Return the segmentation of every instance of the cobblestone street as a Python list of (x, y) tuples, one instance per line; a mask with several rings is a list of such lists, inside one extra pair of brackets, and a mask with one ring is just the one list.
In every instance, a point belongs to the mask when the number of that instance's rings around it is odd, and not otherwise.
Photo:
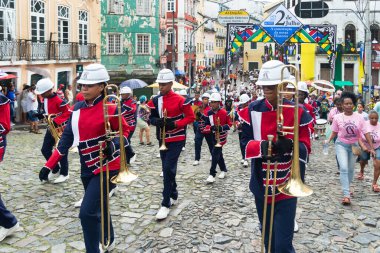
[[(111, 198), (111, 208), (117, 243), (115, 252), (259, 252), (261, 237), (253, 198), (249, 188), (250, 168), (243, 168), (240, 164), (241, 159), (237, 133), (230, 133), (224, 154), (229, 171), (225, 179), (217, 179), (213, 185), (207, 185), (205, 181), (208, 175), (210, 163), (205, 141), (203, 145), (202, 156), (199, 166), (192, 166), (194, 156), (193, 131), (189, 128), (186, 149), (181, 155), (178, 168), (177, 179), (179, 194), (179, 204), (173, 207), (168, 218), (160, 223), (154, 219), (161, 202), (162, 180), (160, 176), (161, 162), (156, 156), (158, 152), (158, 143), (151, 147), (139, 145), (137, 133), (133, 138), (134, 149), (138, 152), (137, 159), (131, 170), (139, 175), (138, 179), (128, 186), (121, 186), (115, 196)], [(37, 135), (21, 130), (14, 130), (8, 136), (8, 146), (4, 161), (1, 165), (0, 190), (4, 202), (20, 221), (21, 230), (3, 241), (0, 245), (0, 252), (85, 252), (80, 222), (78, 217), (79, 209), (74, 207), (74, 203), (82, 197), (83, 191), (79, 173), (79, 156), (75, 153), (69, 153), (69, 167), (70, 179), (62, 184), (41, 184), (38, 178), (38, 172), (45, 162), (40, 150), (44, 135)], [(336, 167), (335, 152), (331, 144), (328, 156), (323, 155), (321, 141), (313, 141), (313, 150), (306, 174), (307, 183), (314, 189), (314, 195), (299, 200), (297, 211), (297, 220), (300, 228), (293, 241), (297, 252), (373, 252), (380, 253), (380, 195), (371, 191), (372, 168), (366, 168), (364, 181), (354, 180), (355, 190), (351, 206), (346, 207), (339, 204), (342, 196)]]

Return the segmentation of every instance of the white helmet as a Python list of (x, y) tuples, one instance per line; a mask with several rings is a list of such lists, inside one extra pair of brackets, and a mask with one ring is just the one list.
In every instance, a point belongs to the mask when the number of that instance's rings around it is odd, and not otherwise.
[(156, 81), (158, 83), (166, 83), (173, 82), (175, 79), (173, 72), (169, 69), (163, 69), (159, 71)]
[(35, 89), (36, 94), (42, 94), (49, 90), (53, 89), (54, 85), (54, 83), (48, 78), (43, 78), (38, 81), (36, 85), (36, 91)]
[(110, 79), (109, 75), (104, 65), (96, 63), (92, 64), (91, 64), (84, 68), (84, 70), (80, 78), (77, 82), (77, 83), (82, 84), (94, 84), (106, 82), (110, 80)]
[[(261, 70), (260, 70), (258, 79), (256, 83), (256, 85), (263, 86), (276, 85), (280, 83), (282, 81), (281, 76), (282, 68), (285, 66), (283, 62), (276, 60), (272, 60), (263, 64)], [(283, 72), (283, 79), (289, 79), (290, 73), (289, 75), (289, 71), (286, 67)]]
[(244, 104), (250, 101), (250, 97), (246, 94), (242, 94), (239, 99), (239, 104), (241, 104), (239, 105)]
[(221, 100), (221, 95), (218, 93), (212, 93), (209, 100), (211, 101), (209, 102), (218, 102), (216, 101), (220, 102)]
[(186, 96), (187, 96), (187, 93), (185, 89), (183, 89), (179, 91), (179, 95)]
[(120, 93), (121, 94), (132, 94), (132, 91), (130, 87), (124, 86), (126, 87), (121, 88)]
[(287, 84), (286, 88), (290, 89), (294, 89), (294, 85), (290, 83), (288, 84)]
[(307, 93), (309, 93), (309, 90), (308, 90), (306, 82), (301, 81), (299, 82), (298, 83), (298, 89), (299, 91), (303, 91)]
[(206, 93), (202, 94), (201, 98), (203, 99), (204, 98), (208, 98), (209, 99), (210, 98), (210, 94), (209, 93)]

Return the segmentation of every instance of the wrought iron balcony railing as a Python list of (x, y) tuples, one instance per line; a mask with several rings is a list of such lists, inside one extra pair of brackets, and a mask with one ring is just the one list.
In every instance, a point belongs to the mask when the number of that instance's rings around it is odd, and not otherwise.
[(89, 60), (96, 59), (96, 44), (92, 43), (84, 44), (80, 44), (76, 42), (70, 42), (66, 44), (60, 42), (54, 41), (36, 42), (29, 40), (14, 40), (10, 41), (0, 41), (0, 61), (19, 61), (23, 60), (30, 61), (61, 60), (63, 61), (70, 60)]

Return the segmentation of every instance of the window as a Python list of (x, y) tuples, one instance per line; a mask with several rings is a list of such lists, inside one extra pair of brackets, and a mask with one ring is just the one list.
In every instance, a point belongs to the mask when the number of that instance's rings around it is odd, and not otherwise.
[(108, 10), (109, 14), (124, 14), (124, 1), (122, 0), (108, 0)]
[(150, 0), (136, 0), (136, 14), (142, 16), (147, 16), (151, 15), (150, 10)]
[(171, 28), (167, 30), (167, 45), (172, 45), (173, 41), (173, 29)]
[(168, 12), (172, 12), (175, 11), (175, 0), (167, 0), (167, 10)]
[(257, 69), (259, 69), (258, 64), (258, 62), (249, 62), (248, 69), (249, 67), (249, 71), (253, 71)]
[(88, 12), (86, 11), (79, 11), (79, 44), (87, 44), (88, 42)]
[(110, 54), (122, 54), (122, 35), (120, 34), (110, 33), (108, 34), (107, 35), (107, 53)]
[(350, 24), (345, 27), (345, 51), (348, 52), (352, 52), (356, 47), (356, 29), (354, 25)]
[(136, 54), (149, 54), (150, 50), (150, 34), (137, 34), (137, 41)]
[(372, 41), (376, 41), (379, 42), (380, 40), (380, 29), (378, 25), (376, 24), (372, 24), (370, 27), (371, 35), (371, 39)]
[(1, 1), (0, 2), (0, 41), (9, 40), (11, 40), (15, 38), (15, 27), (16, 29), (15, 22), (15, 11), (14, 0), (10, 0), (4, 1), (5, 0)]
[(250, 48), (253, 49), (257, 49), (257, 43), (255, 42), (251, 42), (251, 44)]
[(44, 42), (45, 38), (45, 4), (43, 1), (39, 0), (31, 0), (31, 38), (33, 42)]
[(69, 8), (65, 6), (58, 6), (58, 40), (59, 42), (64, 44), (68, 44), (69, 40)]

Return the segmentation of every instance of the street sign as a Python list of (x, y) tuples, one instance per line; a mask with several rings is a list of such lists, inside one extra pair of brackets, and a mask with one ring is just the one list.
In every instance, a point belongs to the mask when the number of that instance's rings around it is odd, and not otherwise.
[(219, 12), (218, 17), (218, 22), (223, 25), (227, 25), (229, 23), (245, 23), (249, 22), (249, 15), (246, 11), (242, 10), (227, 10)]
[(303, 25), (289, 10), (285, 8), (285, 6), (281, 4), (261, 23), (262, 28), (279, 44), (282, 45), (296, 33)]

